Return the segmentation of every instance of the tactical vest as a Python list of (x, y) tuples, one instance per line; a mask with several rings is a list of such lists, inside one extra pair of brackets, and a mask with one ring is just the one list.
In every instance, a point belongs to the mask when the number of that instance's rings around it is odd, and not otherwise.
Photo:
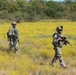
[(54, 47), (62, 47), (63, 45), (63, 43), (60, 39), (57, 43), (56, 40), (61, 37), (58, 36), (63, 36), (58, 34), (59, 33), (54, 33), (53, 36), (53, 42), (52, 43)]

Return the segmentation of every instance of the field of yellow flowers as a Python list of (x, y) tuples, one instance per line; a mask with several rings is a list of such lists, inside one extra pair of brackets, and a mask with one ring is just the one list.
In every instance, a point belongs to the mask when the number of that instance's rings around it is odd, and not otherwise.
[[(19, 45), (19, 54), (17, 55), (13, 52), (15, 51), (10, 51), (9, 53), (8, 49), (8, 42), (7, 38), (8, 37), (4, 38), (4, 35), (5, 37), (8, 30), (11, 26), (11, 23), (6, 23), (0, 24), (0, 75), (76, 75), (76, 22), (55, 22), (45, 21), (43, 22), (27, 22), (19, 23), (18, 22), (17, 27), (19, 31), (19, 40), (20, 38)], [(53, 67), (49, 65), (54, 55), (54, 52), (52, 44), (52, 36), (55, 31), (56, 33), (56, 28), (57, 26), (61, 26), (62, 25), (64, 27), (63, 32), (63, 34), (67, 37), (70, 42), (72, 46), (68, 45), (63, 47), (62, 51), (65, 62), (67, 64), (68, 68), (66, 69), (61, 68), (61, 66), (60, 66), (58, 61), (56, 62), (54, 67)]]

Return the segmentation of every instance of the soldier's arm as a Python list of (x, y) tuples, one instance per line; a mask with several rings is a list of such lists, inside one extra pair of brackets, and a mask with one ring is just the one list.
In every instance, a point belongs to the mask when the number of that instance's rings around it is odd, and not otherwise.
[(17, 28), (15, 31), (14, 37), (15, 36), (18, 40), (19, 42), (19, 33)]
[(17, 35), (19, 41), (19, 32), (17, 28)]
[(19, 43), (19, 32), (17, 28), (17, 33), (18, 41)]
[(59, 38), (57, 34), (55, 34), (53, 38), (54, 42), (54, 43), (58, 43), (61, 39), (60, 36)]
[(12, 29), (11, 27), (8, 31), (8, 33), (11, 37), (12, 35)]
[(18, 30), (19, 29), (15, 29), (14, 31), (13, 29), (13, 36), (18, 36), (19, 35)]
[(59, 38), (57, 34), (55, 34), (54, 37), (54, 41), (57, 42), (61, 40), (60, 36)]

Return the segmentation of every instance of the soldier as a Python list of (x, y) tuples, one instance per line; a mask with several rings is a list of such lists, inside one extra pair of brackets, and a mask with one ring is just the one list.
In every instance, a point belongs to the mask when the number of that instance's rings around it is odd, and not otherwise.
[(9, 40), (9, 50), (13, 48), (14, 48), (14, 49), (17, 55), (18, 53), (18, 48), (19, 36), (18, 29), (16, 27), (16, 22), (12, 22), (11, 26), (12, 24), (12, 29), (11, 27), (7, 33), (7, 36)]
[(53, 44), (55, 52), (54, 59), (53, 57), (51, 65), (53, 66), (57, 59), (59, 59), (60, 65), (65, 68), (67, 67), (63, 59), (61, 50), (63, 45), (65, 44), (66, 45), (70, 43), (66, 40), (66, 36), (65, 38), (62, 33), (63, 29), (63, 26), (60, 26), (56, 28), (57, 33), (54, 33), (53, 36)]

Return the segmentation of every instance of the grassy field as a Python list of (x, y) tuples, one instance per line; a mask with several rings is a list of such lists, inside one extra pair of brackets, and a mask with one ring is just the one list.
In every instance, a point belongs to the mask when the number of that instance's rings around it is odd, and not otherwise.
[[(2, 39), (6, 34), (8, 30), (11, 26), (11, 24), (9, 23), (4, 24), (0, 24), (0, 75), (76, 75), (76, 22), (47, 22), (43, 21), (45, 22), (29, 22), (21, 23), (17, 24), (17, 27), (19, 31), (19, 40), (20, 38), (19, 47), (19, 55), (17, 55), (13, 52), (15, 51), (10, 51), (9, 53), (8, 49), (8, 43), (7, 38)], [(54, 32), (56, 32), (55, 30), (57, 26), (60, 26), (61, 24), (64, 28), (63, 33), (68, 39), (72, 45), (73, 46), (68, 45), (63, 47), (63, 50), (62, 51), (65, 62), (67, 64), (68, 68), (66, 69), (61, 68), (61, 67), (58, 61), (56, 62), (54, 67), (50, 66), (49, 65), (54, 55), (54, 52), (52, 44), (52, 36)]]

